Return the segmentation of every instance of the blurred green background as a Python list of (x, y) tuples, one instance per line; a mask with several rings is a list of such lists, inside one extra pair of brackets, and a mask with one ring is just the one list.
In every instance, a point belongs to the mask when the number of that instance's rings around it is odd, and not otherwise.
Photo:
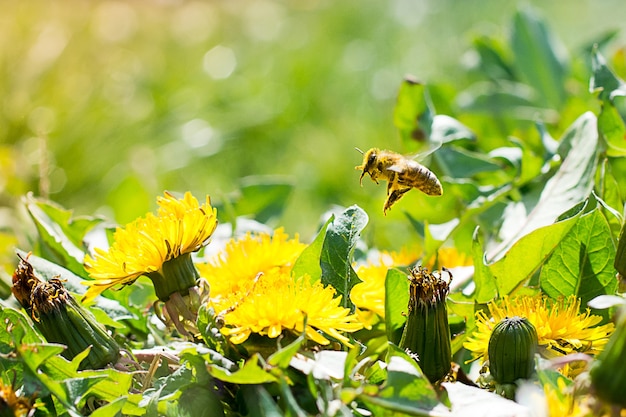
[[(626, 5), (623, 1), (531, 2), (424, 0), (271, 1), (267, 0), (192, 1), (0, 1), (0, 227), (5, 244), (24, 235), (25, 222), (19, 221), (19, 197), (30, 191), (53, 200), (80, 215), (100, 214), (122, 224), (155, 208), (155, 198), (165, 190), (193, 193), (198, 199), (209, 193), (217, 206), (233, 201), (242, 185), (261, 182), (294, 184), (283, 213), (269, 222), (309, 240), (316, 231), (322, 214), (334, 206), (360, 205), (370, 214), (369, 236), (376, 236), (382, 246), (395, 246), (394, 239), (408, 226), (402, 210), (410, 207), (418, 215), (424, 197), (409, 194), (384, 218), (381, 211), (386, 189), (367, 180), (360, 189), (355, 168), (362, 160), (354, 148), (382, 147), (402, 151), (392, 118), (396, 93), (405, 74), (412, 74), (429, 85), (438, 112), (455, 116), (476, 132), (487, 115), (471, 115), (464, 106), (470, 86), (491, 75), (481, 73), (474, 42), (484, 36), (498, 40), (506, 51), (514, 12), (529, 5), (544, 18), (563, 47), (564, 61), (575, 61), (591, 44), (617, 31), (609, 46), (612, 55), (624, 44)], [(545, 102), (541, 115), (558, 135), (580, 112), (567, 113), (565, 105)], [(581, 61), (570, 66), (581, 74), (573, 88), (580, 97), (590, 75)], [(505, 137), (517, 132), (504, 124), (491, 135)], [(449, 221), (443, 210), (433, 221)], [(530, 122), (534, 114), (520, 117)]]

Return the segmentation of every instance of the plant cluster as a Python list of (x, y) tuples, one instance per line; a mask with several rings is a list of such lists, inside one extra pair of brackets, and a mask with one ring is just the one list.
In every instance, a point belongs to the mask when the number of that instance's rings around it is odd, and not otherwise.
[[(515, 16), (511, 58), (494, 39), (480, 38), (475, 44), (481, 71), (489, 78), (476, 83), (463, 101), (464, 114), (479, 114), (485, 126), (469, 128), (463, 120), (436, 111), (441, 96), (410, 77), (401, 84), (393, 117), (407, 154), (432, 151), (425, 165), (444, 191), (442, 196), (426, 196), (402, 182), (401, 174), (387, 165), (388, 199), (385, 210), (400, 211), (410, 202), (419, 201), (424, 215), (405, 210), (411, 245), (385, 251), (366, 239), (369, 214), (356, 205), (327, 212), (315, 238), (309, 242), (243, 216), (221, 224), (209, 197), (167, 192), (157, 198), (158, 209), (124, 225), (112, 225), (101, 217), (77, 217), (54, 202), (28, 195), (22, 201), (38, 232), (29, 248), (18, 248), (11, 289), (0, 305), (0, 410), (10, 415), (85, 415), (294, 416), (481, 415), (505, 409), (508, 416), (542, 408), (549, 416), (619, 414), (623, 406), (624, 348), (623, 277), (626, 273), (626, 235), (624, 231), (625, 83), (610, 69), (597, 44), (587, 51), (591, 69), (590, 92), (571, 91), (575, 84), (543, 21), (523, 11)], [(259, 192), (256, 206), (261, 213), (280, 204)], [(498, 136), (501, 131), (517, 132), (520, 138)]]

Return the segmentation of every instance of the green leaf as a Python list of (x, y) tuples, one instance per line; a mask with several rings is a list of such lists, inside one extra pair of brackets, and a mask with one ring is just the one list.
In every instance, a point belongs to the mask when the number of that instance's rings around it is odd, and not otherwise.
[(490, 78), (494, 80), (502, 80), (500, 79), (510, 80), (514, 80), (514, 71), (511, 66), (510, 59), (507, 55), (507, 50), (506, 46), (501, 44), (497, 39), (484, 36), (480, 36), (472, 40), (473, 46), (480, 58), (479, 64), (481, 73), (485, 74)]
[(485, 264), (482, 238), (479, 232), (479, 227), (476, 227), (473, 236), (472, 253), (472, 257), (475, 270), (473, 280), (476, 287), (474, 294), (475, 301), (479, 304), (484, 304), (494, 299), (497, 295), (497, 283), (490, 269)]
[(548, 258), (578, 220), (579, 215), (537, 229), (519, 239), (514, 244), (501, 259), (487, 266), (496, 283), (499, 296), (511, 294), (520, 284), (529, 279)]
[(499, 171), (503, 169), (502, 165), (497, 163), (491, 158), (482, 153), (469, 151), (458, 147), (451, 146), (438, 150), (434, 157), (441, 170), (443, 175), (456, 179), (469, 178), (479, 173)]
[(409, 282), (407, 278), (407, 274), (397, 269), (388, 269), (385, 281), (385, 321), (387, 336), (388, 340), (396, 344), (399, 343), (402, 333), (403, 327), (406, 321), (406, 313), (408, 312), (409, 292)]
[(430, 415), (435, 407), (441, 407), (437, 394), (428, 380), (423, 374), (415, 360), (408, 356), (405, 352), (390, 343), (387, 364), (387, 380), (379, 390), (372, 392), (366, 388), (357, 398), (367, 405), (369, 410), (375, 415), (391, 415), (390, 412), (406, 413), (412, 415)]
[(14, 351), (17, 346), (24, 344), (36, 344), (46, 342), (39, 333), (35, 331), (33, 325), (22, 312), (4, 306), (0, 303), (0, 318), (4, 331), (0, 331), (0, 353), (7, 354)]
[(598, 118), (598, 129), (601, 136), (607, 147), (606, 152), (607, 156), (616, 157), (626, 156), (626, 126), (619, 112), (613, 104), (612, 102), (604, 101)]
[(251, 417), (283, 417), (284, 414), (275, 402), (264, 386), (258, 385), (246, 385), (241, 388), (242, 396), (246, 405), (248, 413), (247, 415)]
[(525, 81), (535, 89), (540, 98), (539, 102), (544, 103), (553, 108), (558, 108), (565, 99), (564, 79), (566, 79), (567, 67), (562, 55), (562, 47), (556, 40), (543, 20), (538, 17), (531, 9), (524, 9), (515, 14), (514, 18), (511, 45), (515, 58), (515, 67)]
[(540, 275), (541, 287), (544, 292), (552, 298), (565, 297), (572, 295), (580, 297), (583, 305), (598, 295), (614, 294), (617, 287), (613, 265), (616, 250), (611, 235), (608, 223), (597, 207), (589, 213), (582, 215), (555, 249), (543, 267)]
[(320, 262), (322, 273), (321, 280), (324, 285), (332, 285), (342, 298), (343, 306), (353, 308), (349, 295), (351, 288), (360, 281), (352, 266), (352, 256), (361, 232), (368, 222), (368, 215), (359, 207), (355, 205), (346, 209), (333, 220), (328, 226), (321, 253)]
[(322, 227), (315, 238), (302, 252), (294, 264), (292, 270), (292, 274), (296, 277), (300, 277), (306, 274), (310, 276), (312, 282), (321, 279), (322, 273), (320, 262), (320, 258), (328, 226), (334, 221), (334, 215), (332, 215)]
[(121, 415), (121, 413), (126, 402), (128, 398), (121, 397), (103, 406), (98, 408), (91, 413), (89, 417), (108, 417)]
[(487, 259), (491, 261), (499, 259), (522, 237), (539, 228), (553, 223), (566, 211), (587, 199), (594, 185), (594, 178), (597, 161), (597, 139), (598, 141), (596, 118), (591, 112), (587, 112), (578, 118), (564, 134), (559, 147), (560, 151), (566, 153), (562, 164), (552, 177), (547, 181), (536, 204), (530, 213), (525, 217), (516, 211), (511, 218), (504, 222), (508, 230), (501, 230), (500, 234), (508, 237), (502, 244), (490, 252)]
[(599, 92), (599, 98), (605, 102), (611, 101), (614, 95), (624, 95), (626, 92), (626, 85), (608, 66), (604, 57), (599, 52), (597, 47), (593, 47), (591, 56), (592, 60), (592, 69), (593, 73), (590, 82), (590, 92)]
[(431, 132), (434, 115), (430, 101), (427, 95), (426, 86), (412, 78), (407, 77), (403, 81), (399, 90), (396, 104), (394, 110), (394, 124), (399, 131), (400, 137), (406, 151), (412, 153), (421, 151), (428, 148), (428, 141), (431, 136)]
[(436, 146), (436, 145), (464, 139), (475, 140), (476, 136), (470, 129), (459, 121), (447, 115), (435, 115), (432, 122), (432, 129), (430, 139), (432, 146)]
[(222, 381), (237, 384), (260, 384), (272, 382), (276, 382), (277, 378), (265, 370), (259, 363), (260, 358), (258, 354), (255, 354), (245, 362), (242, 368), (232, 373), (224, 369), (224, 368), (213, 365), (208, 365), (208, 372), (214, 377)]
[(197, 384), (192, 384), (191, 386), (187, 386), (182, 392), (178, 400), (176, 410), (176, 415), (183, 417), (216, 417), (224, 415), (224, 409), (215, 391), (205, 386)]
[(289, 363), (293, 357), (299, 350), (302, 345), (306, 339), (304, 333), (295, 340), (288, 345), (282, 348), (270, 355), (267, 361), (269, 365), (278, 367), (282, 369), (286, 369), (289, 365)]
[(36, 226), (39, 234), (43, 252), (48, 258), (78, 274), (84, 273), (84, 269), (82, 265), (84, 254), (82, 247), (82, 240), (87, 232), (102, 221), (102, 219), (92, 218), (82, 218), (72, 219), (72, 212), (50, 202), (34, 198), (29, 194), (24, 201), (27, 209)]

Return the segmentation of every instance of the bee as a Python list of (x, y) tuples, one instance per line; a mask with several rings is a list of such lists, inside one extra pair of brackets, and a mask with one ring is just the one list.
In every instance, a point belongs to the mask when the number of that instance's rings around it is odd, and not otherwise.
[(388, 180), (387, 191), (387, 197), (383, 209), (385, 216), (387, 210), (409, 191), (414, 188), (419, 190), (430, 196), (441, 196), (443, 192), (442, 186), (436, 175), (427, 168), (411, 158), (392, 151), (373, 148), (364, 153), (363, 164), (354, 168), (361, 171), (360, 182), (362, 186), (362, 180), (365, 174), (369, 174), (371, 179), (378, 184), (378, 178)]

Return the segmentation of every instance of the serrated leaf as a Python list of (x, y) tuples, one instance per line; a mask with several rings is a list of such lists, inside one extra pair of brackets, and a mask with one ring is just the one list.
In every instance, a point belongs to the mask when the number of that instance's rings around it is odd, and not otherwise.
[(583, 305), (598, 295), (609, 294), (614, 294), (617, 286), (617, 282), (614, 277), (613, 261), (615, 257), (615, 249), (608, 224), (599, 209), (594, 210), (580, 217), (576, 223), (555, 249), (548, 260), (542, 268), (540, 278), (542, 290), (552, 298), (565, 297), (572, 295), (580, 297)]
[(320, 264), (322, 272), (321, 280), (324, 285), (332, 285), (341, 297), (344, 307), (354, 308), (348, 296), (351, 288), (360, 281), (352, 266), (352, 256), (361, 232), (368, 222), (368, 215), (359, 207), (355, 205), (346, 209), (333, 220), (328, 226), (325, 237), (320, 258)]
[(568, 151), (560, 167), (546, 183), (535, 206), (525, 218), (521, 218), (516, 214), (515, 222), (505, 222), (505, 224), (514, 225), (515, 229), (502, 234), (508, 237), (503, 243), (488, 254), (488, 261), (498, 260), (522, 237), (539, 228), (552, 224), (567, 210), (586, 200), (593, 188), (595, 171), (597, 163), (597, 144), (598, 140), (596, 118), (591, 112), (587, 112), (578, 118), (564, 134), (559, 148)]
[(556, 40), (543, 20), (538, 17), (534, 12), (527, 8), (516, 13), (514, 17), (511, 45), (515, 59), (515, 67), (519, 72), (524, 80), (533, 87), (541, 98), (541, 102), (546, 104), (553, 108), (558, 108), (565, 98), (564, 82), (567, 72), (567, 67), (562, 55), (562, 47)]
[(406, 316), (404, 313), (408, 313), (409, 291), (409, 282), (407, 278), (407, 274), (397, 269), (388, 269), (385, 281), (385, 323), (388, 340), (396, 344), (400, 341), (403, 327), (406, 321)]
[(427, 94), (425, 85), (411, 78), (405, 78), (402, 83), (399, 90), (393, 116), (394, 124), (398, 130), (403, 144), (406, 151), (412, 153), (421, 151), (429, 147), (428, 142), (430, 137), (434, 115), (430, 101)]
[(302, 252), (294, 264), (292, 270), (292, 274), (296, 277), (300, 277), (306, 274), (310, 276), (312, 282), (321, 279), (322, 273), (320, 262), (321, 254), (328, 226), (334, 221), (334, 215), (332, 215), (322, 227), (315, 238)]

